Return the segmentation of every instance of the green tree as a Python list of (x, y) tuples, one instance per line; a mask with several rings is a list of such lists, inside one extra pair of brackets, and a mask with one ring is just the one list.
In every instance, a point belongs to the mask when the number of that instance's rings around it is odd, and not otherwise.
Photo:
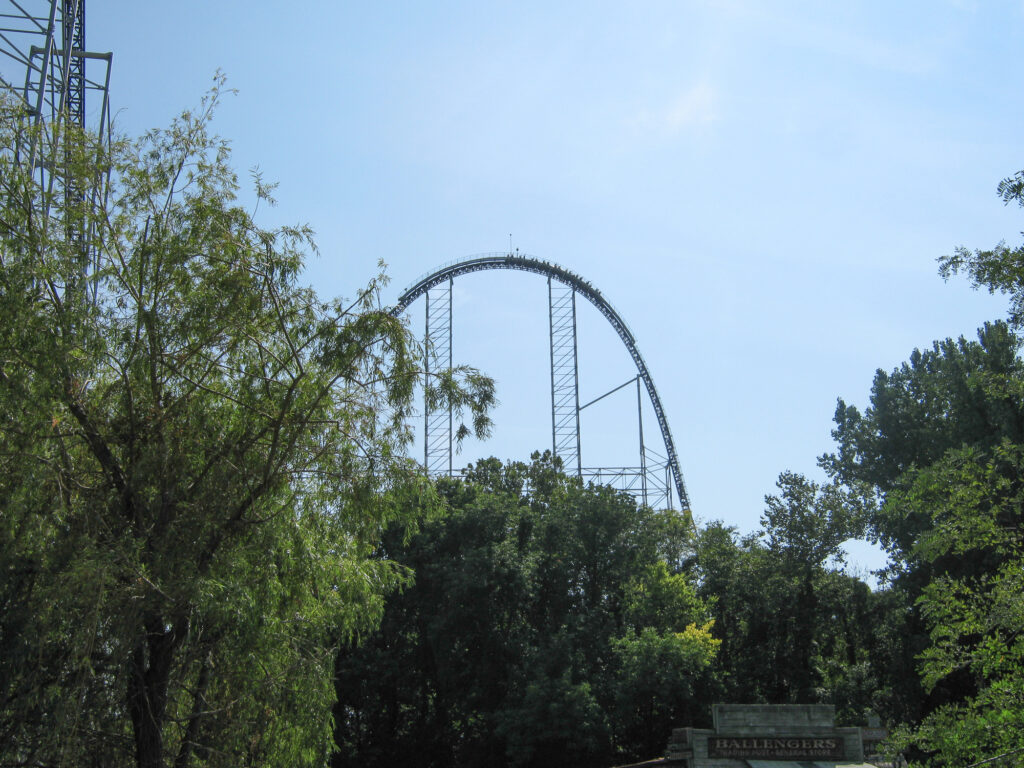
[[(998, 292), (1009, 296), (1010, 302), (1009, 320), (1017, 330), (1024, 326), (1024, 244), (1012, 249), (1001, 243), (990, 250), (970, 250), (963, 247), (957, 248), (953, 255), (940, 258), (940, 274), (947, 278), (959, 272), (967, 272), (975, 287), (984, 287), (991, 293)], [(997, 188), (997, 193), (1006, 205), (1014, 202), (1024, 208), (1024, 169), (1000, 182)]]
[[(379, 306), (380, 277), (349, 301), (325, 302), (299, 283), (304, 254), (314, 248), (308, 227), (261, 229), (235, 199), (238, 186), (226, 144), (208, 131), (220, 83), (197, 110), (134, 142), (119, 141), (104, 155), (84, 136), (67, 138), (68, 162), (55, 169), (56, 192), (35, 184), (14, 149), (26, 125), (16, 110), (4, 106), (0, 130), (0, 615), (0, 762), (21, 765), (322, 765), (330, 751), (333, 645), (375, 626), (385, 595), (408, 579), (404, 567), (376, 554), (382, 530), (407, 515), (403, 495), (431, 493), (401, 456), (418, 360), (406, 329)], [(482, 427), (490, 382), (466, 371), (465, 388), (443, 387), (456, 406), (468, 406)], [(100, 202), (60, 193), (61, 187), (85, 189), (108, 168), (113, 175), (109, 194)], [(257, 196), (269, 201), (269, 188), (257, 180)]]
[(815, 635), (819, 628), (819, 596), (816, 585), (826, 561), (842, 562), (844, 554), (842, 548), (843, 542), (858, 535), (861, 529), (862, 514), (856, 498), (833, 483), (822, 488), (798, 474), (784, 471), (777, 482), (780, 494), (766, 496), (766, 508), (761, 520), (769, 554), (777, 565), (780, 575), (795, 587), (791, 609), (775, 619), (780, 621), (784, 615), (789, 628), (787, 640), (788, 652), (778, 659), (791, 696), (799, 703), (814, 702), (820, 680), (813, 663)]
[(967, 679), (971, 683), (925, 716), (919, 727), (901, 732), (896, 744), (931, 756), (929, 763), (936, 766), (957, 765), (1024, 749), (1024, 577), (1024, 540), (1021, 535), (1024, 513), (1024, 446), (1006, 442), (987, 454), (971, 448), (949, 454), (942, 460), (916, 474), (910, 488), (901, 494), (901, 503), (935, 519), (935, 527), (922, 537), (912, 556), (930, 563), (953, 557), (968, 559), (975, 564), (969, 577), (941, 571), (924, 589), (917, 602), (929, 630), (930, 644), (920, 655), (923, 684), (929, 692), (950, 688), (950, 681)]
[[(1024, 399), (1024, 375), (1019, 357), (1019, 341), (1012, 339), (1013, 360), (997, 373), (974, 377), (974, 383), (990, 402), (1002, 405), (1001, 413), (983, 438), (950, 447), (934, 462), (910, 468), (890, 495), (892, 510), (904, 510), (920, 533), (905, 545), (909, 573), (926, 574), (916, 602), (931, 641), (919, 656), (924, 687), (937, 701), (917, 727), (902, 730), (893, 746), (913, 750), (937, 767), (1024, 753), (1024, 640), (1024, 551), (1020, 532), (1024, 521), (1024, 430), (1021, 410)], [(1024, 321), (1024, 248), (1009, 249), (1002, 242), (990, 251), (960, 249), (939, 261), (945, 277), (964, 271), (976, 286), (1010, 296), (1010, 324), (1018, 330)], [(1002, 181), (997, 190), (1004, 202), (1024, 205), (1024, 171)]]
[[(1024, 322), (1024, 251), (1000, 244), (988, 251), (960, 249), (939, 261), (943, 277), (966, 271), (976, 286), (1010, 295), (1010, 323), (986, 323), (975, 342), (948, 339), (923, 352), (915, 351), (909, 362), (889, 375), (877, 373), (869, 407), (863, 414), (841, 402), (836, 414), (838, 453), (822, 460), (840, 481), (872, 484), (881, 500), (870, 518), (870, 529), (891, 554), (888, 595), (894, 602), (887, 620), (889, 635), (903, 640), (882, 650), (889, 673), (884, 687), (891, 696), (890, 712), (916, 724), (902, 729), (892, 744), (935, 766), (957, 765), (1024, 750), (1022, 691), (1022, 556), (1020, 533), (1024, 512), (1021, 478), (1024, 465), (1024, 365), (1020, 357), (1021, 340), (1012, 332)], [(1024, 171), (1002, 181), (998, 190), (1004, 202), (1024, 204)]]
[(876, 372), (868, 408), (863, 413), (840, 400), (835, 414), (837, 453), (825, 457), (822, 462), (833, 475), (850, 486), (865, 485), (875, 488), (881, 503), (869, 517), (869, 530), (899, 563), (910, 553), (920, 535), (931, 527), (930, 518), (917, 516), (887, 501), (888, 493), (903, 486), (910, 470), (926, 467), (942, 458), (949, 451), (972, 445), (986, 450), (1006, 439), (1016, 442), (1024, 441), (1024, 405), (1018, 383), (1024, 376), (1024, 365), (1019, 356), (1021, 341), (1004, 323), (994, 322), (979, 329), (977, 341), (947, 339), (924, 351), (914, 350), (909, 361), (890, 373)]
[[(832, 475), (848, 485), (866, 484), (876, 489), (881, 503), (869, 521), (869, 529), (896, 560), (897, 567), (910, 556), (921, 535), (932, 528), (931, 514), (917, 509), (917, 514), (888, 501), (889, 492), (906, 489), (918, 471), (967, 446), (988, 452), (1005, 441), (1024, 443), (1024, 361), (1020, 358), (1021, 340), (1010, 328), (1020, 328), (1024, 309), (1024, 246), (1012, 250), (1001, 243), (991, 250), (972, 252), (962, 247), (940, 261), (940, 273), (947, 278), (959, 272), (967, 272), (975, 286), (1011, 296), (1010, 327), (1004, 322), (986, 323), (978, 332), (977, 342), (962, 337), (933, 343), (931, 350), (914, 350), (908, 362), (888, 374), (877, 370), (869, 404), (864, 413), (840, 400), (835, 414), (837, 451), (821, 460)], [(1015, 201), (1024, 207), (1024, 171), (999, 183), (998, 193), (1006, 204)]]
[(380, 632), (342, 650), (338, 662), (337, 765), (384, 765), (399, 760), (409, 766), (504, 766), (587, 765), (626, 757), (655, 756), (666, 745), (673, 719), (703, 708), (713, 682), (707, 672), (717, 644), (706, 628), (707, 609), (687, 575), (673, 572), (663, 553), (682, 553), (689, 544), (668, 538), (691, 535), (676, 513), (639, 508), (631, 497), (604, 487), (587, 487), (564, 474), (547, 453), (528, 464), (483, 460), (461, 481), (440, 481), (439, 493), (450, 508), (412, 534), (398, 526), (389, 531), (384, 549), (415, 570), (415, 584), (389, 599)]
[(712, 636), (713, 619), (701, 625), (691, 622), (680, 631), (660, 630), (654, 626), (644, 626), (611, 641), (616, 658), (614, 723), (621, 743), (627, 746), (632, 757), (652, 757), (661, 754), (673, 727), (698, 722), (705, 717), (708, 703), (706, 693), (716, 689), (713, 663), (721, 641)]
[(954, 673), (943, 684), (922, 688), (917, 658), (930, 644), (930, 629), (916, 602), (930, 582), (942, 575), (958, 578), (983, 577), (992, 564), (951, 554), (928, 560), (917, 555), (917, 547), (938, 525), (937, 508), (907, 502), (906, 490), (913, 485), (918, 472), (967, 447), (987, 454), (1004, 441), (1024, 442), (1024, 365), (1019, 356), (1020, 340), (1004, 322), (993, 322), (979, 329), (977, 341), (946, 339), (923, 351), (914, 350), (908, 361), (890, 373), (876, 372), (869, 406), (863, 413), (839, 400), (833, 433), (839, 448), (821, 462), (837, 480), (853, 487), (870, 487), (878, 501), (865, 506), (868, 536), (881, 543), (890, 556), (885, 599), (891, 609), (878, 624), (887, 629), (873, 661), (883, 694), (880, 711), (894, 722), (915, 721), (936, 707), (970, 694), (976, 687), (968, 674)]
[(779, 482), (780, 495), (767, 497), (762, 532), (742, 537), (717, 521), (699, 531), (697, 569), (700, 596), (711, 604), (714, 637), (721, 641), (715, 671), (723, 691), (719, 699), (745, 703), (821, 702), (835, 704), (839, 721), (860, 725), (867, 710), (874, 708), (878, 679), (871, 662), (879, 640), (872, 630), (882, 616), (880, 598), (862, 581), (841, 571), (841, 543), (858, 531), (861, 501), (831, 484), (823, 488), (795, 473), (782, 473)]

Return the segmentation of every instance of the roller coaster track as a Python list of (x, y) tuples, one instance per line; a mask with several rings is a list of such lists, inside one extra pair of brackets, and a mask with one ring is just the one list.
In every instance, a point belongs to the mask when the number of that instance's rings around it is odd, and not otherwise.
[(449, 263), (422, 277), (406, 289), (399, 298), (393, 314), (401, 314), (418, 298), (424, 295), (432, 288), (461, 275), (488, 270), (515, 270), (542, 275), (559, 282), (586, 298), (606, 319), (615, 330), (628, 351), (644, 384), (658, 421), (667, 454), (667, 462), (673, 477), (675, 487), (682, 510), (689, 510), (690, 504), (678, 462), (678, 457), (662, 403), (648, 368), (638, 348), (633, 334), (619, 314), (598, 289), (580, 276), (557, 264), (518, 254), (488, 253)]

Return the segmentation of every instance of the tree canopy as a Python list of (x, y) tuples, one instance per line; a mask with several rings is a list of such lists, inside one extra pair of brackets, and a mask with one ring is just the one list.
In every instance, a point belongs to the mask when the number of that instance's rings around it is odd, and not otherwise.
[[(375, 626), (386, 594), (408, 580), (408, 569), (378, 554), (377, 542), (388, 523), (407, 517), (406, 495), (428, 505), (432, 489), (403, 457), (418, 355), (406, 328), (379, 305), (380, 276), (348, 300), (323, 301), (299, 282), (304, 256), (315, 249), (308, 227), (261, 228), (236, 199), (238, 186), (226, 143), (210, 133), (210, 120), (221, 92), (219, 83), (198, 108), (135, 141), (117, 140), (106, 152), (86, 135), (64, 137), (67, 161), (52, 168), (53, 189), (37, 184), (16, 148), (30, 126), (17, 109), (4, 104), (0, 131), (0, 509), (0, 753), (18, 765), (322, 765), (331, 744), (333, 646)], [(491, 384), (470, 370), (442, 392), (485, 428)], [(110, 187), (100, 197), (64, 193), (88, 188), (109, 171)], [(269, 202), (269, 187), (258, 182), (257, 196)]]
[[(418, 766), (506, 766), (587, 765), (661, 753), (673, 725), (709, 716), (702, 704), (713, 694), (712, 667), (717, 646), (705, 602), (697, 596), (692, 578), (675, 570), (658, 552), (693, 544), (688, 529), (663, 523), (678, 513), (640, 508), (632, 497), (605, 487), (587, 487), (560, 472), (548, 453), (527, 464), (487, 460), (475, 465), (464, 481), (444, 481), (438, 488), (449, 510), (411, 535), (398, 526), (389, 532), (384, 549), (415, 570), (415, 584), (389, 598), (380, 632), (343, 650), (339, 656), (336, 765), (388, 765), (395, 761)], [(683, 542), (664, 540), (685, 531)]]
[[(978, 331), (978, 342), (947, 339), (922, 352), (915, 350), (910, 361), (891, 373), (877, 372), (869, 408), (862, 413), (840, 401), (836, 414), (837, 453), (824, 458), (823, 463), (840, 481), (865, 483), (877, 490), (879, 502), (868, 517), (868, 529), (889, 551), (891, 594), (904, 604), (902, 613), (891, 613), (903, 642), (889, 647), (892, 675), (902, 701), (902, 724), (891, 745), (932, 766), (962, 765), (1024, 752), (1024, 717), (1022, 661), (1022, 570), (1021, 527), (1024, 522), (1021, 483), (1024, 448), (1024, 375), (1018, 331), (1024, 318), (1024, 251), (1001, 244), (988, 251), (960, 248), (940, 261), (940, 272), (945, 278), (964, 271), (976, 286), (1010, 296), (1009, 322), (990, 322)], [(1024, 205), (1023, 171), (1002, 181), (997, 190), (1004, 202)], [(915, 677), (902, 672), (910, 660)]]

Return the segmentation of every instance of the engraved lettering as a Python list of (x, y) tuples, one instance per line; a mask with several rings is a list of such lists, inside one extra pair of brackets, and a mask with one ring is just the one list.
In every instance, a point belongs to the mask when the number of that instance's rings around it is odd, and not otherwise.
[(787, 760), (840, 759), (844, 756), (844, 743), (842, 738), (834, 737), (792, 735), (788, 736), (763, 736), (719, 734), (708, 738), (708, 757), (713, 758), (746, 759)]

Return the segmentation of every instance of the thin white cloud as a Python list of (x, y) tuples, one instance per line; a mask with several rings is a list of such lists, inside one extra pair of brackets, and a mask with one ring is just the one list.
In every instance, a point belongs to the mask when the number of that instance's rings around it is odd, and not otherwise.
[(659, 109), (641, 111), (635, 121), (641, 128), (674, 134), (687, 129), (709, 126), (718, 119), (718, 95), (716, 90), (709, 82), (701, 81), (680, 93), (665, 106)]
[(716, 105), (717, 95), (714, 89), (706, 82), (701, 82), (679, 96), (669, 110), (667, 116), (667, 124), (669, 128), (676, 130), (695, 125), (705, 125), (715, 121), (717, 117)]

